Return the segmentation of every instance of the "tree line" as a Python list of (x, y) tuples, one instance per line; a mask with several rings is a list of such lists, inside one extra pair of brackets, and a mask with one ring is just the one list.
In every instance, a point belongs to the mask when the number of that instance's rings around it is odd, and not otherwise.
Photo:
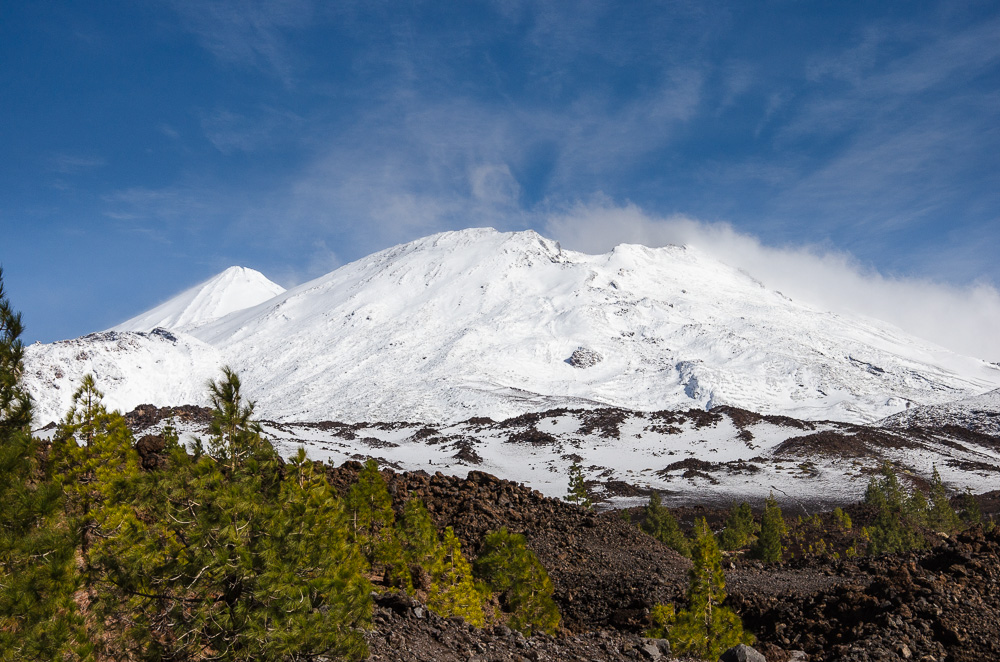
[(421, 596), (441, 616), (461, 616), (479, 628), (487, 623), (485, 602), (497, 604), (490, 617), (526, 634), (555, 631), (560, 622), (548, 575), (522, 536), (503, 529), (486, 534), (478, 557), (469, 561), (450, 526), (439, 532), (422, 501), (410, 498), (397, 518), (387, 488), (374, 460), (366, 463), (346, 495), (338, 495), (327, 480), (324, 465), (309, 461), (303, 450), (285, 462), (255, 423), (253, 403), (243, 396), (238, 375), (228, 368), (207, 386), (213, 410), (208, 437), (184, 446), (171, 426), (162, 431), (164, 461), (154, 469), (142, 469), (131, 431), (120, 413), (106, 409), (94, 376), (86, 376), (73, 396), (72, 407), (48, 443), (31, 436), (31, 400), (23, 386), (22, 322), (5, 295), (0, 274), (0, 660), (359, 660), (367, 656), (364, 632), (371, 627), (373, 582)]

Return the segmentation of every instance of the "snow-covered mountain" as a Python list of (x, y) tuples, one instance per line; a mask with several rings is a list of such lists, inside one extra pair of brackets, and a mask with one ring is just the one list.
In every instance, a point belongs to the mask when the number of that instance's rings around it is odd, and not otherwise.
[[(877, 420), (911, 406), (943, 403), (1000, 387), (1000, 367), (951, 352), (877, 321), (832, 314), (792, 300), (693, 248), (622, 245), (601, 256), (570, 252), (533, 232), (501, 233), (486, 228), (439, 234), (385, 250), (261, 302), (249, 298), (233, 304), (230, 313), (195, 302), (227, 300), (229, 285), (213, 280), (212, 297), (194, 289), (109, 333), (28, 348), (28, 383), (38, 401), (39, 419), (59, 417), (69, 405), (69, 396), (82, 375), (93, 370), (111, 405), (126, 410), (145, 402), (160, 405), (189, 403), (224, 363), (238, 370), (261, 415), (278, 421), (359, 420), (459, 421), (474, 416), (506, 417), (560, 406), (583, 407), (609, 405), (647, 411), (728, 404), (763, 413), (857, 422)], [(152, 325), (166, 328), (170, 333), (134, 333), (128, 329), (148, 331)]]
[(235, 311), (239, 311), (267, 301), (284, 292), (284, 288), (272, 282), (259, 272), (248, 268), (233, 266), (212, 278), (183, 292), (151, 310), (114, 327), (110, 331), (149, 332), (156, 328), (162, 328), (177, 332), (186, 332), (223, 317)]

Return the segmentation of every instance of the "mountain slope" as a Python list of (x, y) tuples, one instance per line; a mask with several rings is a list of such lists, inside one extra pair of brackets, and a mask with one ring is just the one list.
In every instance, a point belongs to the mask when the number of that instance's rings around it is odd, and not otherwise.
[(84, 375), (93, 374), (100, 390), (105, 394), (105, 406), (126, 412), (143, 403), (199, 403), (205, 401), (205, 385), (208, 379), (216, 377), (224, 360), (218, 350), (191, 337), (157, 329), (149, 333), (108, 331), (44, 345), (37, 343), (25, 348), (25, 382), (35, 401), (34, 414), (36, 427), (62, 419), (72, 405), (72, 396)]
[[(912, 405), (933, 404), (975, 395), (1000, 386), (1000, 368), (976, 359), (960, 356), (882, 323), (827, 313), (790, 300), (743, 273), (690, 248), (621, 245), (608, 254), (593, 256), (564, 250), (533, 232), (507, 233), (479, 229), (439, 234), (382, 251), (256, 305), (176, 334), (178, 344), (215, 348), (219, 360), (237, 368), (261, 415), (277, 420), (397, 420), (454, 421), (476, 416), (499, 418), (561, 406), (586, 407), (610, 405), (642, 410), (732, 405), (764, 413), (859, 422), (876, 420)], [(182, 403), (180, 399), (156, 401), (139, 388), (123, 392), (120, 405)], [(45, 348), (30, 349), (28, 362), (45, 372)]]
[(885, 427), (901, 428), (918, 427), (939, 427), (947, 425), (960, 426), (982, 434), (1000, 437), (1000, 388), (981, 395), (940, 404), (915, 407), (891, 416), (879, 423)]
[(159, 327), (174, 331), (189, 331), (234, 312), (255, 306), (284, 292), (284, 288), (267, 279), (263, 274), (252, 269), (234, 266), (206, 281), (187, 290), (145, 313), (113, 327), (110, 331), (124, 331), (147, 332)]

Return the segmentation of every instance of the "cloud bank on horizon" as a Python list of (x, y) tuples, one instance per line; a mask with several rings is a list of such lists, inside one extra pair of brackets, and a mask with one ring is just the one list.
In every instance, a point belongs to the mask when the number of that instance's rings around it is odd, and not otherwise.
[(957, 286), (916, 278), (889, 277), (862, 265), (850, 255), (815, 246), (765, 246), (755, 237), (741, 233), (728, 224), (708, 224), (683, 216), (653, 218), (634, 205), (617, 207), (599, 202), (588, 206), (580, 205), (564, 214), (550, 217), (545, 228), (567, 248), (592, 253), (602, 253), (621, 243), (661, 246), (671, 244), (693, 246), (732, 266), (740, 268), (770, 288), (823, 309), (879, 319), (957, 352), (989, 360), (1000, 358), (1000, 294), (994, 285), (984, 282)]
[(180, 0), (104, 7), (64, 0), (47, 6), (12, 6), (0, 27), (0, 62), (9, 93), (1, 106), (0, 221), (6, 241), (0, 249), (9, 291), (28, 321), (28, 339), (54, 340), (112, 326), (235, 263), (256, 268), (286, 286), (301, 282), (380, 248), (442, 230), (489, 225), (505, 230), (533, 228), (584, 250), (605, 250), (618, 241), (693, 243), (793, 296), (883, 319), (959, 351), (999, 361), (1000, 133), (995, 125), (1000, 89), (1000, 8), (990, 2), (874, 3), (848, 8), (840, 3), (616, 3), (605, 0), (537, 5), (516, 0), (415, 4), (294, 0)]

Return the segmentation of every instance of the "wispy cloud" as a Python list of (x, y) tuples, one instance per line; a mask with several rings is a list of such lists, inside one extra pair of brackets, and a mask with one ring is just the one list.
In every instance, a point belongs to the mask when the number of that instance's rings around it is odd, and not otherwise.
[(85, 156), (74, 154), (57, 154), (47, 158), (47, 163), (48, 169), (52, 172), (63, 174), (77, 174), (93, 170), (105, 166), (107, 163), (104, 158), (95, 156)]
[(232, 64), (257, 68), (275, 74), (289, 85), (294, 81), (294, 49), (290, 48), (287, 31), (309, 25), (314, 15), (313, 3), (309, 0), (174, 0), (173, 4), (182, 17), (187, 28), (197, 35), (202, 45), (221, 61)]
[[(315, 271), (399, 241), (442, 230), (485, 225), (508, 229), (535, 227), (604, 250), (613, 239), (654, 243), (679, 239), (705, 244), (788, 293), (801, 286), (804, 297), (882, 317), (964, 351), (997, 354), (979, 329), (996, 322), (994, 286), (948, 286), (939, 281), (970, 282), (978, 273), (1000, 274), (986, 247), (1000, 244), (1000, 184), (995, 78), (1000, 57), (1000, 20), (960, 21), (846, 20), (835, 27), (855, 37), (818, 40), (824, 47), (768, 41), (768, 29), (740, 24), (739, 10), (686, 1), (630, 14), (603, 0), (566, 5), (496, 0), (489, 21), (462, 18), (460, 30), (429, 19), (420, 8), (361, 3), (330, 9), (302, 0), (200, 3), (176, 0), (185, 26), (218, 61), (278, 77), (294, 100), (300, 75), (316, 55), (298, 47), (294, 34), (337, 11), (337, 31), (349, 39), (342, 79), (310, 81), (325, 101), (297, 106), (271, 93), (249, 104), (219, 102), (200, 115), (202, 131), (225, 160), (246, 162), (277, 145), (293, 153), (267, 180), (227, 187), (201, 181), (196, 167), (185, 171), (184, 182), (163, 188), (132, 188), (104, 197), (109, 215), (190, 223), (209, 218), (244, 236), (271, 236), (276, 249), (311, 256), (288, 270), (287, 282), (318, 275)], [(949, 331), (928, 321), (966, 313), (979, 323)], [(675, 208), (703, 218), (727, 219), (743, 231), (665, 215)], [(548, 212), (603, 193), (608, 201), (549, 218)], [(847, 282), (843, 296), (821, 283)], [(735, 48), (745, 29), (753, 47)], [(882, 275), (858, 265), (878, 262)], [(813, 276), (797, 282), (796, 269)]]
[(252, 152), (262, 148), (280, 145), (284, 150), (299, 141), (302, 128), (305, 124), (304, 119), (295, 113), (264, 106), (251, 116), (222, 109), (202, 115), (201, 126), (207, 138), (221, 152), (226, 155), (236, 152)]

